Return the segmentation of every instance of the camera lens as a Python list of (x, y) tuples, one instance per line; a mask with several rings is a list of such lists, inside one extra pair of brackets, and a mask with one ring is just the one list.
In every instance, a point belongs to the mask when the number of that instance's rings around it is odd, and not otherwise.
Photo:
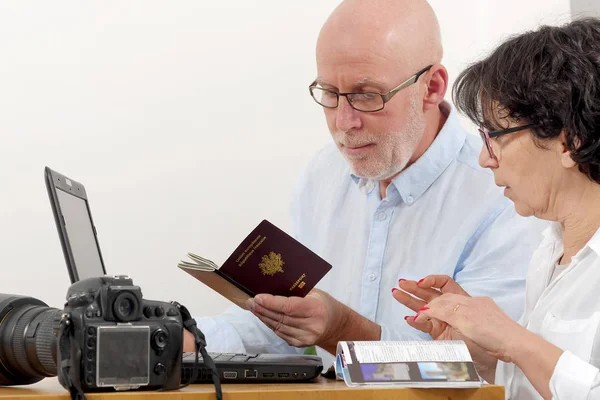
[(113, 304), (113, 311), (115, 318), (119, 321), (126, 322), (135, 320), (139, 318), (140, 305), (137, 297), (132, 293), (128, 291), (121, 291), (116, 297)]
[(0, 294), (0, 385), (21, 385), (34, 383), (44, 378), (56, 375), (56, 338), (55, 333), (58, 328), (62, 311), (48, 306), (39, 300), (29, 297), (4, 294)]
[(168, 333), (164, 330), (160, 328), (153, 333), (152, 338), (152, 346), (157, 350), (162, 350), (167, 347), (168, 343)]

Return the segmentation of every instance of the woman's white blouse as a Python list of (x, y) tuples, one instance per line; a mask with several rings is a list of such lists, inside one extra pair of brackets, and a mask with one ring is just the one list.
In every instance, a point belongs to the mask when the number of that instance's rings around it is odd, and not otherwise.
[[(555, 400), (600, 399), (600, 336), (598, 332), (600, 320), (600, 229), (582, 250), (573, 258), (569, 266), (553, 281), (549, 283), (554, 265), (563, 254), (563, 244), (562, 235), (559, 223), (553, 223), (544, 233), (544, 238), (538, 249), (534, 252), (528, 271), (526, 290), (525, 310), (519, 321), (523, 326), (564, 350), (556, 366), (550, 381), (550, 389)], [(507, 399), (525, 400), (542, 398), (519, 368), (515, 364), (499, 362), (496, 373), (496, 384), (505, 385)]]

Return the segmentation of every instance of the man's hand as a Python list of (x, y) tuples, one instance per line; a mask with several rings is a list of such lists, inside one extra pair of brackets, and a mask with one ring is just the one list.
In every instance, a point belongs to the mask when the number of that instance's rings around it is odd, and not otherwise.
[(184, 335), (183, 340), (184, 338), (183, 351), (186, 352), (195, 352), (195, 340), (194, 336), (191, 332), (186, 329), (183, 330)]
[(337, 342), (341, 340), (380, 340), (380, 327), (374, 323), (366, 319), (321, 290), (313, 289), (305, 298), (274, 296), (267, 294), (259, 294), (254, 299), (250, 299), (247, 304), (250, 311), (290, 345), (297, 347), (317, 345), (335, 355)]

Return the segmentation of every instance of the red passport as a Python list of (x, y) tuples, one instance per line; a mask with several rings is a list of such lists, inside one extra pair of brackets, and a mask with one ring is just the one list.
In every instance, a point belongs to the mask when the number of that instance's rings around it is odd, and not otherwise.
[(245, 304), (246, 300), (260, 293), (268, 293), (274, 295), (304, 297), (322, 278), (331, 269), (331, 265), (285, 232), (266, 220), (263, 220), (240, 244), (220, 268), (214, 262), (192, 253), (187, 253), (192, 262), (182, 260), (177, 266), (242, 308), (246, 308)]

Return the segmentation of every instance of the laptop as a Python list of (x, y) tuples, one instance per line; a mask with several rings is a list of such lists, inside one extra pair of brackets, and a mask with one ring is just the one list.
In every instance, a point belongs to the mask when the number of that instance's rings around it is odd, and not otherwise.
[[(89, 204), (85, 188), (82, 184), (47, 167), (45, 167), (45, 181), (70, 279), (72, 284), (86, 278), (102, 276), (107, 274)], [(209, 353), (214, 360), (222, 382), (248, 383), (253, 382), (299, 382), (312, 380), (323, 371), (322, 359), (317, 356), (281, 354), (255, 354)], [(184, 353), (182, 364), (182, 381), (186, 382), (192, 375), (195, 353)], [(212, 383), (211, 371), (201, 360), (198, 377), (194, 383)]]

